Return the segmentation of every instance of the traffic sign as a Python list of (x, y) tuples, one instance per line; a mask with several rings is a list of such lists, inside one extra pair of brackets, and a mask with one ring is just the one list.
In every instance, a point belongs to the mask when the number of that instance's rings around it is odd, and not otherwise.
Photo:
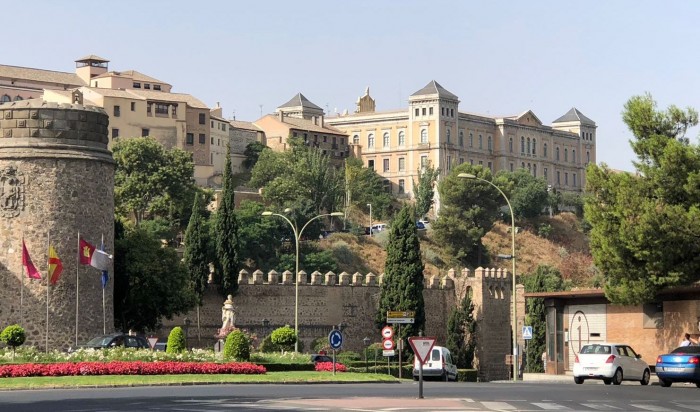
[(387, 323), (395, 324), (396, 323), (413, 324), (415, 317), (415, 311), (387, 311)]
[(393, 350), (383, 350), (383, 356), (388, 357), (390, 357), (395, 356), (396, 352)]
[(428, 359), (431, 351), (435, 343), (436, 339), (435, 337), (409, 337), (408, 339), (411, 346), (417, 359), (419, 360), (421, 364), (425, 363)]
[(528, 340), (532, 339), (532, 326), (523, 326), (522, 331), (522, 335), (524, 340)]
[(394, 349), (394, 342), (390, 339), (384, 339), (382, 343), (383, 349), (386, 350), (390, 350)]
[(328, 338), (329, 344), (332, 349), (335, 350), (339, 349), (342, 345), (343, 341), (343, 337), (341, 331), (337, 330), (333, 330), (329, 333)]
[(148, 342), (149, 344), (151, 349), (154, 349), (156, 344), (158, 340), (158, 338), (156, 337), (150, 337), (148, 338)]
[(393, 328), (389, 326), (385, 326), (382, 330), (381, 333), (383, 338), (387, 339), (391, 339), (393, 336)]

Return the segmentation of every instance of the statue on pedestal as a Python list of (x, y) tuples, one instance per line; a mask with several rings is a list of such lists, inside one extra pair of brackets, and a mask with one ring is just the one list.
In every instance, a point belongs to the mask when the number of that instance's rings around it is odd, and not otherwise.
[(229, 330), (234, 328), (235, 318), (235, 311), (233, 306), (233, 302), (232, 295), (228, 295), (223, 307), (222, 308), (222, 330)]

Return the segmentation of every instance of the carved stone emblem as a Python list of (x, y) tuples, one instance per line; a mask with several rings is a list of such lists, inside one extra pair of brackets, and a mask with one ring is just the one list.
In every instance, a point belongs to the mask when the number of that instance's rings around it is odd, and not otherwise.
[(17, 217), (24, 208), (24, 198), (25, 176), (13, 166), (6, 166), (0, 173), (0, 216), (7, 217)]

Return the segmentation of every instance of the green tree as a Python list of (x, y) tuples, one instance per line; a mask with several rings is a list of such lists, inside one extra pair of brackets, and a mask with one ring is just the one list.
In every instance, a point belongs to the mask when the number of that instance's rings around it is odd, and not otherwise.
[(448, 318), (446, 346), (453, 355), (453, 360), (459, 369), (471, 369), (473, 366), (473, 360), (476, 343), (476, 321), (473, 314), (474, 306), (469, 293), (466, 293), (459, 306), (453, 309)]
[(375, 317), (375, 324), (379, 330), (386, 324), (386, 317), (387, 311), (415, 311), (414, 323), (402, 328), (400, 339), (404, 339), (409, 336), (417, 336), (419, 331), (424, 331), (425, 321), (425, 312), (423, 296), (424, 280), (423, 271), (424, 267), (421, 256), (420, 246), (415, 223), (416, 219), (415, 212), (412, 206), (406, 204), (398, 213), (393, 222), (390, 233), (384, 273), (384, 280), (381, 286), (378, 310)]
[(205, 224), (205, 210), (201, 196), (195, 195), (190, 221), (185, 234), (185, 248), (183, 256), (184, 263), (188, 270), (192, 286), (197, 304), (201, 306), (203, 295), (207, 285), (209, 273), (209, 265), (210, 261), (208, 251), (208, 235)]
[(261, 213), (267, 209), (260, 203), (248, 200), (244, 200), (236, 211), (239, 228), (240, 261), (248, 268), (255, 270), (259, 269), (266, 272), (275, 267), (279, 260), (278, 251), (282, 243), (282, 238), (289, 233), (289, 226), (282, 219), (263, 217)]
[(119, 330), (151, 331), (159, 327), (162, 318), (172, 319), (173, 316), (184, 313), (192, 308), (195, 302), (187, 271), (175, 250), (169, 247), (164, 247), (159, 240), (141, 228), (132, 228), (125, 231), (123, 237), (115, 239), (114, 278), (114, 310), (115, 324)]
[(6, 345), (11, 347), (13, 352), (13, 360), (14, 358), (16, 348), (20, 346), (24, 343), (26, 339), (26, 335), (25, 331), (20, 325), (14, 324), (6, 327), (0, 334), (0, 341), (4, 342)]
[[(508, 197), (511, 203), (516, 218), (533, 218), (539, 216), (547, 205), (548, 201), (547, 183), (544, 178), (534, 176), (525, 169), (519, 169), (514, 172), (502, 171), (497, 174), (493, 182), (501, 188)], [(510, 216), (508, 215), (506, 220), (510, 221)]]
[(243, 162), (243, 166), (247, 169), (253, 168), (259, 159), (260, 155), (267, 146), (257, 141), (247, 144), (244, 153), (245, 158)]
[(294, 349), (294, 346), (297, 340), (295, 330), (288, 325), (283, 326), (274, 330), (271, 335), (271, 342), (282, 350), (290, 351)]
[(697, 113), (692, 109), (681, 110), (672, 105), (667, 111), (659, 111), (650, 95), (632, 97), (626, 104), (622, 117), (634, 135), (631, 145), (638, 157), (636, 175), (613, 172), (605, 166), (589, 165), (586, 174), (588, 196), (584, 200), (585, 219), (591, 223), (590, 244), (595, 264), (603, 272), (607, 299), (615, 303), (631, 305), (654, 301), (659, 290), (666, 287), (689, 284), (700, 279), (700, 215), (700, 151), (697, 146), (688, 144), (684, 137), (685, 130), (698, 123)]
[(380, 219), (386, 219), (390, 217), (392, 210), (393, 197), (385, 189), (383, 185), (384, 178), (380, 176), (372, 169), (365, 167), (361, 159), (355, 158), (347, 158), (345, 170), (346, 204), (349, 206), (355, 206), (368, 213), (368, 209), (367, 204), (371, 204), (372, 208), (373, 218)]
[[(533, 335), (531, 340), (528, 341), (527, 359), (526, 364), (529, 372), (544, 372), (541, 360), (541, 354), (546, 350), (546, 310), (543, 298), (528, 298), (526, 301), (526, 311), (525, 324), (532, 326)], [(560, 272), (555, 268), (545, 265), (539, 265), (533, 273), (522, 277), (526, 293), (561, 291), (564, 286)]]
[(186, 338), (182, 328), (178, 326), (172, 329), (168, 337), (166, 349), (166, 353), (177, 354), (181, 353), (186, 351)]
[(416, 211), (417, 217), (422, 218), (428, 213), (434, 202), (434, 186), (440, 171), (435, 169), (429, 162), (428, 165), (418, 171), (418, 182), (413, 182), (414, 191), (416, 199)]
[(469, 173), (486, 180), (491, 180), (491, 170), (465, 163), (453, 168), (452, 172), (440, 181), (438, 189), (442, 203), (439, 218), (432, 224), (436, 242), (440, 245), (461, 264), (465, 266), (474, 266), (485, 264), (481, 262), (481, 255), (483, 248), (482, 239), (491, 229), (499, 216), (503, 216), (500, 207), (506, 204), (502, 195), (493, 187), (487, 183), (476, 180), (459, 178), (458, 173)]
[(115, 210), (120, 216), (131, 218), (138, 224), (148, 216), (167, 216), (191, 205), (192, 197), (196, 190), (193, 179), (194, 167), (191, 154), (179, 149), (166, 150), (155, 139), (145, 137), (119, 140), (112, 148), (113, 156), (116, 163), (115, 174)]
[(238, 273), (241, 265), (240, 258), (239, 227), (234, 209), (235, 209), (233, 178), (231, 167), (230, 144), (227, 148), (227, 153), (225, 165), (223, 173), (223, 184), (219, 206), (216, 216), (216, 269), (220, 282), (222, 295), (226, 296), (230, 294), (234, 295), (238, 288)]
[(239, 329), (234, 329), (226, 338), (224, 349), (224, 359), (228, 360), (233, 359), (237, 361), (250, 361), (250, 341), (243, 331)]

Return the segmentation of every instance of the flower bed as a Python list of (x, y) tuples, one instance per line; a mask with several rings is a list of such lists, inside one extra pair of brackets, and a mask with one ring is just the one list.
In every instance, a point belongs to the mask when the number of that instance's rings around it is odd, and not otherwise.
[[(333, 370), (333, 362), (317, 362), (315, 365), (315, 371), (323, 372), (327, 371), (328, 372), (332, 372)], [(340, 363), (336, 363), (335, 366), (335, 371), (338, 372), (346, 372), (347, 370), (346, 366), (344, 364)]]
[(262, 366), (250, 363), (232, 363), (166, 362), (146, 362), (136, 361), (132, 362), (116, 361), (109, 362), (87, 362), (40, 364), (32, 363), (0, 366), (0, 377), (66, 376), (93, 375), (156, 375), (179, 374), (266, 374), (266, 369)]

